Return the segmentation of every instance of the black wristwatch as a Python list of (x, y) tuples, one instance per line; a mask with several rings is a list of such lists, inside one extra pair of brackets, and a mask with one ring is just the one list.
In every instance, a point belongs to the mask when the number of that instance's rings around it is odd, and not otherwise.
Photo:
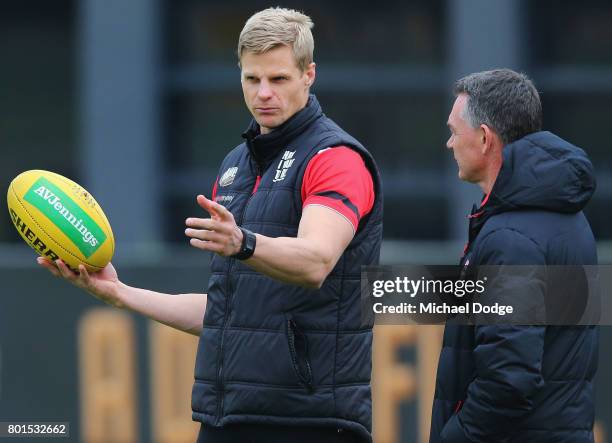
[(242, 231), (243, 237), (240, 251), (231, 257), (241, 260), (245, 260), (249, 258), (254, 254), (256, 243), (256, 237), (254, 233), (244, 228), (240, 227), (238, 228)]

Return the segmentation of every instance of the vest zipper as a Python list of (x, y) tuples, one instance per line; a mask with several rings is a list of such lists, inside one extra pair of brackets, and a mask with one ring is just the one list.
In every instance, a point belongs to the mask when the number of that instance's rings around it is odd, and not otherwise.
[(229, 276), (231, 275), (231, 269), (235, 259), (229, 257), (228, 276), (226, 286), (226, 296), (225, 313), (221, 331), (221, 336), (218, 356), (217, 387), (217, 411), (216, 424), (219, 424), (221, 417), (222, 409), (222, 405), (224, 397), (222, 378), (223, 364), (223, 354), (224, 334), (229, 315), (231, 284)]
[[(224, 395), (222, 379), (223, 363), (223, 350), (224, 334), (230, 314), (231, 298), (232, 292), (230, 275), (232, 267), (236, 259), (232, 258), (229, 258), (228, 273), (226, 288), (226, 301), (225, 314), (221, 332), (221, 336), (218, 360), (217, 383), (217, 388), (218, 392), (216, 425), (218, 425), (221, 419), (223, 409)], [(248, 198), (243, 210), (237, 223), (238, 226), (241, 226), (248, 207), (254, 194), (255, 194), (261, 178), (261, 169), (258, 164), (256, 169), (257, 175), (256, 182), (253, 191)]]

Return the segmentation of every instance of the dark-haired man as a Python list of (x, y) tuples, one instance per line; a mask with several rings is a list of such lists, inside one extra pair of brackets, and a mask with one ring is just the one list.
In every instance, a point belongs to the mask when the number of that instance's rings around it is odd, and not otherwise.
[[(456, 97), (448, 122), (451, 134), (447, 144), (458, 164), (460, 179), (479, 185), (484, 194), (481, 204), (473, 209), (469, 219), (469, 240), (461, 265), (593, 265), (597, 263), (595, 242), (589, 225), (582, 211), (594, 192), (595, 184), (592, 166), (585, 152), (549, 132), (541, 132), (542, 118), (540, 98), (533, 84), (526, 76), (507, 69), (474, 73), (457, 81), (454, 90)], [(598, 327), (560, 327), (495, 325), (463, 326), (447, 324), (438, 369), (430, 442), (466, 443), (471, 442), (563, 442), (582, 443), (592, 442), (594, 416), (593, 381), (597, 367)], [(507, 290), (519, 290), (526, 284), (520, 278), (505, 282)]]

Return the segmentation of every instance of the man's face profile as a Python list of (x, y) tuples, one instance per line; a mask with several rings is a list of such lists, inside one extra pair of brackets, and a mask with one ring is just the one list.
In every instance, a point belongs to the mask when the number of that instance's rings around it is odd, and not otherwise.
[(481, 150), (482, 140), (482, 132), (481, 128), (473, 128), (464, 117), (468, 99), (468, 95), (464, 94), (459, 94), (456, 99), (448, 119), (447, 124), (451, 133), (446, 145), (448, 149), (451, 149), (458, 166), (458, 177), (462, 180), (475, 183), (480, 182), (486, 163), (486, 158)]
[(267, 133), (272, 129), (278, 127), (307, 104), (309, 93), (309, 88), (315, 77), (315, 64), (311, 63), (303, 73), (297, 65), (292, 49), (287, 46), (280, 46), (260, 54), (246, 51), (241, 55), (241, 81), (245, 102), (249, 110), (261, 128), (261, 133)]

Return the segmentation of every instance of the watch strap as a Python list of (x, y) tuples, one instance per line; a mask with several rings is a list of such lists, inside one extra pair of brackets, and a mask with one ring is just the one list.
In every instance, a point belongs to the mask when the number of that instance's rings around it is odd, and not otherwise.
[(241, 260), (245, 260), (249, 258), (254, 254), (256, 243), (256, 237), (254, 233), (249, 230), (242, 227), (237, 227), (242, 231), (243, 237), (240, 251), (231, 257)]

